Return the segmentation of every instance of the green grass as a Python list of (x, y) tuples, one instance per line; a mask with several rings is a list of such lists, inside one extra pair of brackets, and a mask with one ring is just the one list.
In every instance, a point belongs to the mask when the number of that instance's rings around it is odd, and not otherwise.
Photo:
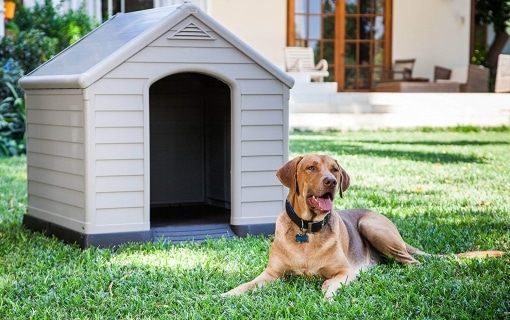
[(112, 249), (80, 249), (26, 230), (21, 225), (22, 216), (26, 209), (26, 178), (24, 158), (0, 158), (0, 319), (510, 319), (510, 255), (494, 259), (456, 259), (451, 253), (472, 250), (497, 249), (510, 252), (510, 161), (510, 128), (486, 129), (462, 127), (454, 129), (434, 129), (362, 132), (291, 133), (291, 156), (313, 152), (330, 154), (336, 158), (351, 176), (351, 188), (336, 203), (337, 208), (366, 207), (378, 210), (392, 219), (408, 242), (429, 252), (448, 254), (443, 258), (421, 258), (422, 264), (412, 267), (391, 263), (379, 266), (361, 275), (358, 280), (340, 290), (332, 303), (323, 301), (319, 278), (288, 277), (240, 297), (220, 298), (219, 294), (256, 276), (265, 266), (271, 239), (257, 237), (229, 240), (224, 239), (182, 244), (160, 243), (132, 244)]

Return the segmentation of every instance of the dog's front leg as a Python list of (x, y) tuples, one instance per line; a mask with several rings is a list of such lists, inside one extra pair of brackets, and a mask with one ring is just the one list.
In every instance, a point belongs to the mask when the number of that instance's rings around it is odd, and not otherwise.
[(264, 285), (268, 282), (278, 279), (278, 276), (273, 275), (266, 269), (258, 276), (251, 281), (242, 284), (225, 293), (222, 294), (222, 296), (230, 296), (239, 295), (244, 293), (249, 290), (256, 288), (262, 287)]
[(352, 281), (357, 277), (356, 273), (348, 272), (342, 272), (333, 277), (329, 279), (325, 280), (322, 286), (322, 290), (324, 293), (324, 299), (328, 300), (332, 300), (337, 290), (342, 286), (347, 284)]

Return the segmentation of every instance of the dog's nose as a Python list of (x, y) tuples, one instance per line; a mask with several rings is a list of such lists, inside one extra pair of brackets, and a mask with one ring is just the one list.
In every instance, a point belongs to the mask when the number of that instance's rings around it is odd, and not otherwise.
[(334, 177), (330, 176), (325, 176), (323, 180), (323, 185), (327, 187), (332, 186), (334, 186), (333, 187), (337, 185), (337, 181)]

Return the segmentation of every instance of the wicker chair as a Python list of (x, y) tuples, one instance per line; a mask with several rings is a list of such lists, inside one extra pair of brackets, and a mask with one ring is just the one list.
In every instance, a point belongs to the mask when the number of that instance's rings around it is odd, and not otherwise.
[(495, 93), (506, 93), (510, 92), (510, 55), (500, 54), (498, 58), (497, 70), (496, 74), (495, 85)]
[(444, 67), (439, 66), (435, 66), (434, 69), (434, 82), (437, 82), (437, 80), (449, 80), (451, 76), (452, 70)]
[(489, 69), (479, 65), (470, 64), (468, 67), (467, 83), (461, 84), (460, 89), (461, 92), (488, 92), (489, 88), (489, 79), (490, 73)]
[(415, 62), (415, 59), (402, 59), (400, 60), (395, 60), (394, 67), (390, 70), (382, 70), (381, 78), (379, 82), (398, 81), (404, 81), (412, 79), (412, 74)]
[(489, 84), (489, 69), (479, 65), (471, 64), (467, 67), (452, 68), (450, 75), (448, 79), (439, 78), (435, 79), (435, 82), (442, 83), (459, 83), (459, 92), (488, 92)]

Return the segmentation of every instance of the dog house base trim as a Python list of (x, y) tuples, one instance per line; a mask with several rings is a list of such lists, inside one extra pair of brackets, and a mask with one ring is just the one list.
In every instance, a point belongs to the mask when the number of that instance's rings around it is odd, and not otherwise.
[(23, 225), (34, 232), (42, 232), (44, 235), (49, 237), (54, 236), (69, 244), (77, 244), (80, 248), (97, 247), (111, 247), (132, 242), (145, 242), (152, 241), (152, 231), (123, 232), (117, 233), (93, 234), (86, 234), (75, 231), (51, 222), (46, 221), (29, 215), (24, 215), (23, 220)]
[(268, 223), (266, 224), (262, 224), (240, 225), (231, 225), (231, 228), (236, 235), (240, 237), (245, 237), (249, 234), (254, 235), (262, 235), (266, 236), (273, 235), (275, 231), (275, 223)]
[[(163, 235), (162, 228), (157, 228), (146, 231), (110, 233), (98, 234), (84, 234), (45, 220), (25, 214), (23, 217), (23, 225), (30, 230), (36, 232), (40, 232), (49, 237), (53, 236), (69, 244), (76, 244), (81, 248), (95, 247), (106, 248), (112, 247), (128, 243), (135, 243), (155, 241), (159, 241), (162, 237), (167, 238)], [(275, 223), (269, 223), (267, 224), (239, 225), (230, 225), (231, 229), (236, 236), (245, 237), (249, 234), (254, 235), (262, 235), (266, 236), (274, 234), (275, 228)], [(171, 240), (176, 242), (191, 240), (199, 241), (205, 239), (205, 237), (199, 237), (200, 239), (194, 239), (184, 238), (179, 241)]]

